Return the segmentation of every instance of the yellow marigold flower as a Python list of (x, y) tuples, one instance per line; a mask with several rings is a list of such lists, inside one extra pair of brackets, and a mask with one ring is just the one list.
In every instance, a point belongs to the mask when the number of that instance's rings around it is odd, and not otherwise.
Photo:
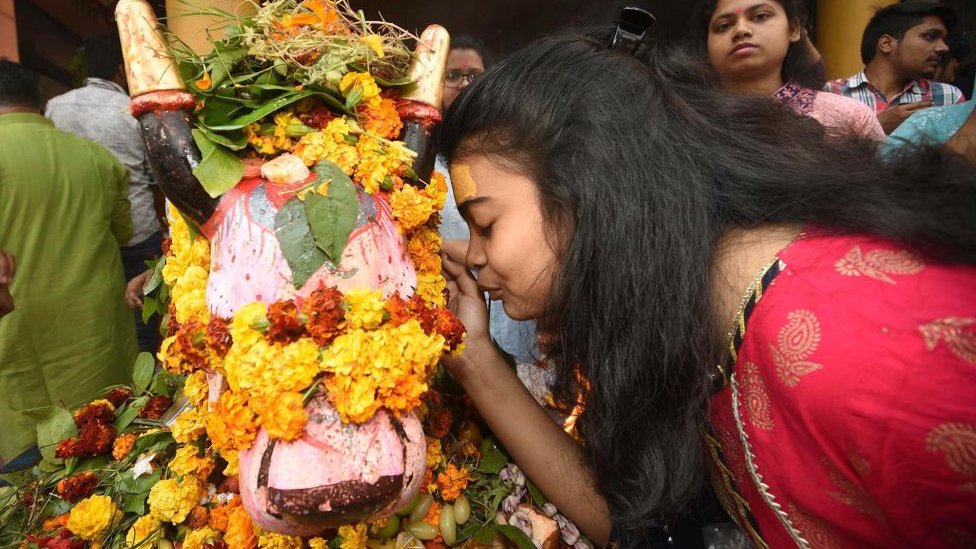
[(164, 281), (172, 288), (189, 266), (199, 266), (209, 270), (210, 256), (210, 243), (205, 237), (198, 235), (191, 241), (189, 228), (182, 216), (175, 209), (171, 209), (169, 217), (171, 241), (170, 251), (162, 272)]
[(235, 391), (225, 391), (221, 395), (206, 419), (206, 425), (207, 433), (214, 447), (230, 465), (232, 453), (236, 459), (236, 452), (250, 447), (256, 435), (259, 426), (257, 417), (248, 405), (247, 396)]
[(110, 497), (102, 495), (94, 495), (77, 503), (70, 513), (66, 527), (76, 535), (87, 540), (94, 540), (100, 538), (105, 531), (116, 521), (120, 519), (122, 515), (117, 506)]
[(365, 549), (366, 545), (366, 536), (367, 528), (365, 524), (357, 524), (353, 526), (349, 525), (340, 526), (338, 532), (341, 538), (340, 549)]
[(396, 139), (402, 129), (403, 125), (402, 121), (396, 108), (396, 102), (388, 98), (383, 98), (376, 107), (365, 107), (358, 110), (360, 123), (364, 131), (385, 139)]
[(427, 445), (426, 460), (426, 464), (428, 468), (433, 468), (439, 465), (443, 459), (442, 447), (441, 442), (439, 439), (432, 437), (425, 437)]
[(310, 549), (328, 549), (328, 541), (322, 538), (317, 537), (306, 540)]
[(348, 308), (345, 316), (347, 324), (351, 329), (375, 329), (383, 322), (385, 313), (385, 303), (380, 290), (370, 290), (357, 288), (344, 293), (344, 301)]
[(402, 231), (409, 232), (425, 224), (431, 215), (439, 211), (434, 201), (412, 185), (404, 185), (400, 190), (393, 193), (390, 198), (390, 203), (393, 215)]
[(348, 72), (340, 81), (340, 90), (344, 97), (348, 97), (355, 92), (361, 93), (360, 104), (365, 104), (371, 106), (375, 106), (379, 103), (381, 91), (372, 76), (368, 73)]
[(258, 408), (262, 426), (266, 429), (269, 436), (277, 439), (289, 441), (297, 439), (301, 436), (308, 421), (308, 415), (304, 408), (302, 394), (295, 392), (284, 392), (274, 394), (266, 397)]
[(209, 527), (204, 527), (199, 529), (191, 530), (186, 534), (182, 545), (182, 549), (204, 549), (204, 545), (208, 542), (219, 538), (219, 532)]
[(161, 538), (162, 534), (161, 524), (159, 520), (149, 515), (145, 515), (138, 518), (129, 529), (125, 537), (126, 547), (134, 547), (139, 546), (147, 548), (154, 547), (155, 542)]
[(215, 467), (215, 462), (210, 452), (206, 451), (203, 456), (198, 456), (199, 450), (195, 444), (186, 444), (177, 448), (176, 453), (169, 463), (170, 470), (180, 476), (188, 476), (193, 475), (204, 481), (209, 477)]
[(115, 460), (122, 460), (129, 454), (138, 436), (139, 435), (131, 433), (129, 434), (124, 434), (117, 437), (113, 445), (112, 456)]
[(205, 415), (196, 408), (188, 408), (176, 417), (171, 428), (172, 435), (176, 441), (185, 444), (193, 443), (197, 439), (206, 432)]
[(383, 47), (383, 37), (375, 34), (370, 34), (368, 35), (364, 35), (360, 37), (360, 41), (372, 50), (378, 58), (382, 59), (385, 54)]
[(183, 393), (188, 399), (193, 404), (199, 408), (203, 409), (204, 405), (207, 401), (209, 396), (209, 385), (207, 380), (206, 373), (202, 370), (198, 370), (188, 375), (184, 383)]
[(446, 282), (443, 276), (439, 273), (432, 273), (420, 272), (417, 276), (417, 287), (416, 292), (430, 307), (442, 307), (446, 306), (446, 299), (443, 292), (446, 287)]
[(192, 476), (188, 476), (177, 479), (168, 479), (157, 482), (151, 489), (147, 500), (150, 508), (150, 515), (161, 521), (177, 524), (182, 523), (193, 508), (206, 493), (200, 480)]
[(360, 136), (356, 149), (360, 157), (354, 176), (355, 181), (360, 184), (367, 193), (374, 194), (388, 183), (392, 181), (392, 187), (397, 188), (402, 185), (401, 176), (412, 162), (415, 153), (406, 148), (402, 142), (388, 142), (382, 143), (375, 138), (365, 134)]
[(271, 532), (266, 532), (261, 534), (258, 540), (258, 546), (262, 549), (302, 549), (303, 545), (303, 541), (301, 537), (284, 535)]
[(243, 507), (239, 505), (232, 508), (228, 515), (228, 524), (224, 539), (230, 549), (252, 549), (258, 546), (258, 539), (255, 533), (252, 520)]
[(273, 154), (275, 151), (274, 142), (273, 138), (266, 137), (261, 135), (260, 132), (261, 127), (259, 123), (252, 123), (244, 127), (244, 132), (248, 142), (251, 145), (260, 153), (265, 154)]
[(442, 499), (449, 502), (456, 500), (467, 486), (470, 480), (470, 472), (466, 466), (459, 469), (453, 464), (448, 464), (444, 471), (437, 475), (437, 483)]
[(441, 273), (442, 263), (440, 253), (442, 241), (438, 231), (424, 225), (409, 233), (407, 240), (407, 251), (417, 272), (424, 273)]
[(209, 319), (209, 312), (206, 302), (206, 290), (209, 273), (208, 268), (198, 265), (191, 265), (184, 271), (182, 275), (171, 288), (171, 296), (175, 305), (177, 322), (183, 323), (192, 317), (199, 317), (205, 324)]
[(239, 453), (236, 451), (230, 450), (232, 451), (226, 451), (221, 455), (227, 463), (227, 465), (222, 473), (226, 476), (234, 476), (239, 474)]

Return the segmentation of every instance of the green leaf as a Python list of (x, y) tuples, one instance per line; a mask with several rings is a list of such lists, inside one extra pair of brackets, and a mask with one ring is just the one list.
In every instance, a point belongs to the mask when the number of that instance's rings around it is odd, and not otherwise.
[(354, 110), (356, 106), (360, 103), (364, 95), (363, 87), (356, 85), (351, 92), (345, 97), (345, 108), (350, 111)]
[(131, 424), (145, 405), (148, 400), (149, 396), (142, 396), (127, 404), (123, 410), (117, 414), (115, 425), (116, 430), (120, 432)]
[(516, 544), (521, 549), (535, 549), (535, 546), (531, 539), (516, 527), (508, 525), (497, 525), (493, 528), (510, 541)]
[(163, 280), (162, 272), (166, 262), (166, 256), (161, 256), (160, 258), (147, 262), (147, 267), (153, 270), (149, 279), (146, 283), (143, 289), (143, 295), (147, 296), (162, 284)]
[(53, 464), (62, 464), (63, 460), (55, 457), (55, 451), (57, 443), (65, 439), (77, 436), (78, 432), (72, 415), (67, 409), (53, 406), (25, 410), (21, 412), (35, 421), (38, 445), (45, 462)]
[(168, 446), (176, 443), (169, 431), (158, 431), (156, 432), (140, 436), (133, 445), (130, 455), (137, 456), (150, 451), (156, 451), (164, 449)]
[(541, 507), (548, 501), (541, 492), (530, 480), (526, 479), (525, 485), (530, 495), (534, 505)]
[(124, 493), (133, 494), (137, 494), (150, 491), (148, 490), (161, 479), (162, 467), (156, 467), (152, 474), (143, 475), (138, 478), (134, 478), (131, 470), (122, 473), (116, 483), (118, 490)]
[(143, 493), (130, 495), (126, 498), (124, 503), (120, 509), (125, 513), (133, 513), (137, 515), (144, 515), (146, 511), (146, 503), (149, 493), (148, 491)]
[(201, 154), (201, 162), (191, 171), (210, 196), (216, 198), (236, 185), (244, 175), (244, 165), (242, 160), (222, 146), (215, 143), (201, 130), (195, 128), (190, 131)]
[(359, 210), (358, 196), (354, 185), (349, 177), (336, 165), (328, 161), (321, 161), (315, 168), (318, 179), (314, 185), (329, 181), (328, 195), (322, 196), (313, 190), (305, 196), (305, 208), (311, 232), (318, 247), (334, 265), (338, 265), (350, 233), (354, 229)]
[(211, 55), (213, 58), (208, 64), (210, 71), (212, 83), (212, 88), (216, 88), (227, 79), (232, 68), (247, 55), (248, 48), (244, 47), (229, 49), (223, 49), (220, 41), (214, 43), (214, 49)]
[(213, 131), (203, 125), (198, 125), (196, 128), (205, 134), (208, 139), (217, 144), (225, 147), (231, 150), (238, 151), (244, 149), (248, 144), (246, 136), (242, 130), (232, 130), (221, 133)]
[(147, 352), (141, 352), (137, 357), (133, 369), (133, 381), (137, 394), (143, 393), (152, 381), (155, 368), (155, 362), (151, 354)]
[[(331, 105), (338, 104), (340, 110), (346, 110), (342, 104), (337, 102), (334, 96), (326, 92), (317, 90), (304, 90), (298, 91), (293, 88), (282, 88), (290, 90), (269, 101), (259, 108), (230, 119), (221, 120), (219, 116), (212, 116), (208, 113), (205, 118), (205, 124), (210, 130), (217, 131), (239, 130), (250, 124), (258, 121), (266, 116), (305, 98), (316, 96)], [(269, 85), (265, 89), (273, 89)], [(210, 108), (209, 102), (205, 108)]]
[(94, 471), (105, 468), (107, 464), (107, 459), (103, 456), (98, 456), (94, 457), (88, 458), (79, 463), (75, 469), (75, 472)]
[(296, 198), (291, 198), (277, 213), (275, 219), (275, 233), (283, 254), (292, 271), (293, 284), (299, 289), (315, 271), (324, 264), (327, 259), (325, 253), (316, 246), (311, 230), (304, 203)]
[(508, 457), (495, 444), (491, 443), (482, 446), (482, 458), (478, 465), (477, 470), (484, 473), (491, 474), (497, 473), (503, 469), (508, 462)]

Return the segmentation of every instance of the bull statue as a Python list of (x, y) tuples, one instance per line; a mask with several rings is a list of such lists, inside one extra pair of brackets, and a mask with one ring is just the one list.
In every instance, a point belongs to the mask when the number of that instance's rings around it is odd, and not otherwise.
[[(211, 241), (211, 268), (205, 293), (209, 313), (227, 319), (248, 303), (300, 299), (324, 285), (343, 292), (356, 287), (382, 291), (384, 298), (396, 295), (408, 300), (417, 284), (417, 275), (391, 213), (389, 201), (383, 193), (367, 194), (358, 188), (359, 213), (339, 258), (297, 278), (276, 239), (273, 223), (283, 207), (274, 190), (282, 185), (298, 186), (307, 181), (308, 169), (283, 174), (254, 162), (246, 163), (244, 177), (236, 186), (214, 199), (193, 173), (203, 158), (191, 134), (191, 116), (195, 102), (170, 54), (151, 7), (145, 0), (120, 0), (116, 12), (132, 101), (130, 109), (139, 122), (152, 171), (165, 197)], [(327, 528), (385, 518), (409, 503), (417, 493), (424, 476), (426, 448), (422, 425), (414, 413), (394, 414), (382, 409), (364, 423), (343, 422), (325, 394), (320, 392), (305, 405), (309, 420), (300, 439), (288, 441), (274, 440), (262, 427), (252, 445), (239, 455), (239, 484), (244, 505), (254, 521), (264, 529), (295, 535), (315, 535)], [(450, 38), (442, 27), (431, 26), (421, 35), (409, 73), (416, 85), (396, 103), (404, 128), (399, 138), (416, 154), (412, 168), (423, 180), (432, 172), (434, 155), (432, 133), (440, 119), (440, 93)], [(211, 383), (211, 400), (222, 384)]]

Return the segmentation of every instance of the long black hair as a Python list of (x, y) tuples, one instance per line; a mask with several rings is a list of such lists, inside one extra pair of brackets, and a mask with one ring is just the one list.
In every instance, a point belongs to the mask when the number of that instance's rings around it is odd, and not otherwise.
[(579, 425), (600, 490), (608, 500), (614, 524), (637, 535), (685, 513), (703, 486), (703, 450), (699, 439), (715, 364), (724, 359), (719, 331), (729, 319), (717, 318), (711, 290), (713, 262), (720, 237), (732, 228), (753, 228), (772, 223), (810, 224), (842, 233), (872, 233), (888, 236), (942, 260), (976, 264), (976, 191), (970, 166), (933, 148), (883, 164), (877, 157), (874, 143), (825, 139), (821, 126), (765, 98), (730, 96), (711, 83), (711, 71), (692, 54), (649, 50), (644, 60), (607, 48), (602, 41), (573, 35), (543, 39), (504, 60), (474, 82), (448, 111), (439, 140), (449, 159), (481, 154), (527, 174), (537, 184), (543, 216), (562, 259), (549, 294), (544, 326), (558, 341), (557, 396), (572, 403), (581, 387), (576, 368), (589, 384)]
[[(781, 76), (784, 82), (795, 81), (805, 87), (817, 90), (821, 89), (825, 83), (824, 74), (819, 61), (813, 59), (803, 39), (790, 43), (781, 70)], [(705, 58), (707, 50), (707, 45), (709, 24), (717, 6), (719, 0), (702, 0), (700, 9), (696, 15), (694, 30), (691, 34), (693, 47)], [(806, 28), (809, 17), (806, 9), (800, 0), (775, 0), (784, 9), (791, 28)]]

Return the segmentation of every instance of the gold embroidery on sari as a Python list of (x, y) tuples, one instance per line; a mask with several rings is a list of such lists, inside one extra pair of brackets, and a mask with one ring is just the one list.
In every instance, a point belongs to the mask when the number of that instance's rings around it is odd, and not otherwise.
[(810, 547), (818, 549), (841, 549), (841, 545), (836, 535), (828, 524), (821, 519), (808, 515), (800, 510), (796, 505), (790, 504), (787, 509), (788, 514), (792, 516), (797, 529), (801, 532), (808, 543)]
[(873, 250), (864, 255), (859, 245), (855, 247), (834, 264), (838, 273), (844, 276), (864, 276), (890, 284), (897, 284), (889, 275), (909, 275), (916, 274), (924, 269), (924, 263), (912, 254), (904, 250), (896, 251), (879, 249)]
[(938, 426), (926, 435), (926, 447), (929, 451), (943, 454), (949, 467), (956, 472), (971, 480), (960, 487), (966, 491), (976, 492), (976, 426), (962, 423), (947, 423)]
[(955, 355), (964, 361), (976, 364), (976, 320), (972, 318), (946, 317), (918, 327), (925, 340), (926, 348), (930, 351), (934, 350), (940, 342), (944, 342)]
[(837, 491), (826, 490), (827, 494), (840, 502), (852, 507), (862, 513), (884, 521), (884, 515), (874, 498), (862, 488), (849, 479), (825, 458), (824, 463), (827, 468), (829, 476)]
[(807, 310), (798, 310), (787, 314), (788, 324), (780, 330), (777, 345), (770, 346), (779, 378), (787, 387), (794, 387), (799, 383), (800, 378), (822, 368), (821, 364), (807, 360), (817, 349), (821, 340), (821, 330), (819, 321), (813, 313)]
[(743, 366), (742, 390), (745, 401), (746, 414), (751, 424), (760, 429), (767, 431), (772, 430), (775, 425), (773, 419), (770, 398), (764, 381), (756, 364), (751, 362), (746, 362)]

